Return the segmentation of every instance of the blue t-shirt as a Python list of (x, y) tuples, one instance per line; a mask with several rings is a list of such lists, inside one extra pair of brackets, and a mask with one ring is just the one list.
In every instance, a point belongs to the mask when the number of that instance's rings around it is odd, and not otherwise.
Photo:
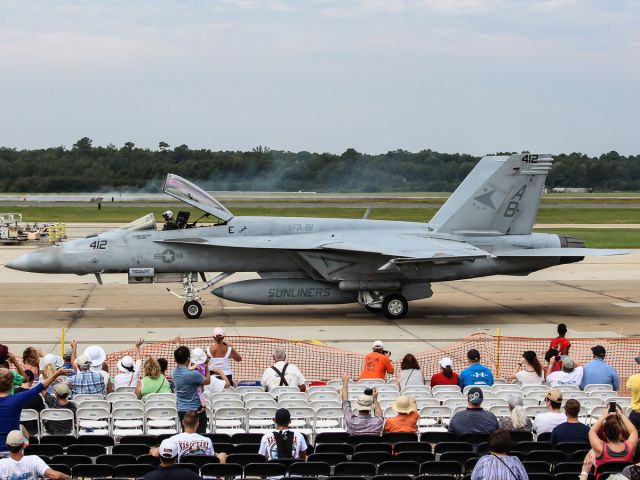
[(551, 441), (554, 445), (563, 442), (572, 442), (590, 444), (588, 436), (590, 429), (587, 425), (580, 423), (574, 423), (564, 422), (555, 427), (552, 431), (551, 436)]
[(459, 378), (459, 386), (462, 388), (469, 385), (487, 385), (492, 386), (494, 382), (491, 370), (487, 367), (478, 363), (476, 363), (471, 365), (460, 373)]
[(583, 375), (580, 387), (582, 389), (591, 384), (611, 384), (614, 391), (618, 391), (620, 386), (620, 381), (619, 376), (615, 368), (607, 363), (603, 359), (595, 358), (583, 366)]
[(197, 411), (201, 406), (200, 399), (198, 393), (198, 388), (203, 384), (204, 378), (198, 371), (190, 370), (185, 367), (179, 366), (174, 369), (172, 373), (172, 377), (175, 387), (175, 391), (177, 398), (177, 409), (180, 413), (192, 410)]
[(42, 384), (38, 384), (30, 389), (16, 394), (5, 397), (0, 397), (0, 451), (3, 452), (7, 451), (6, 442), (6, 438), (9, 432), (20, 429), (20, 417), (22, 409), (42, 392), (44, 388)]

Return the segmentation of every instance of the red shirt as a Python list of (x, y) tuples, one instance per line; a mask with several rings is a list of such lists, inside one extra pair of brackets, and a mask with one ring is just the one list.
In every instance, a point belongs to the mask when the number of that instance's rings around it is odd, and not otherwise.
[(567, 355), (570, 347), (571, 347), (571, 342), (567, 338), (563, 337), (558, 337), (551, 340), (549, 348), (552, 349), (556, 349), (559, 353), (559, 355)]
[(434, 374), (431, 378), (431, 387), (438, 385), (458, 385), (459, 378), (458, 374), (454, 372), (451, 378), (446, 377), (441, 371), (440, 373)]

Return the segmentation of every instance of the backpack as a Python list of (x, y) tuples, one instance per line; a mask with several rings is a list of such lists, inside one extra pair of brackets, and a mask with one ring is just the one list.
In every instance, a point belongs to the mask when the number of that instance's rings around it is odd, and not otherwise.
[(276, 443), (277, 451), (278, 455), (278, 459), (284, 459), (293, 458), (292, 454), (293, 450), (294, 433), (290, 430), (284, 430), (280, 431), (273, 432)]

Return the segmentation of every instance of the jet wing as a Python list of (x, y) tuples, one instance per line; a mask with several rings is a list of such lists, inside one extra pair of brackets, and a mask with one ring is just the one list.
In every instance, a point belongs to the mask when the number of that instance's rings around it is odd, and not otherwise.
[(498, 252), (492, 252), (495, 257), (575, 257), (598, 256), (602, 256), (623, 255), (633, 253), (633, 250), (604, 249), (587, 248), (537, 248), (533, 249), (517, 249)]
[(168, 174), (164, 184), (163, 191), (169, 195), (181, 201), (212, 215), (224, 221), (230, 221), (234, 216), (231, 212), (213, 197), (196, 185), (181, 177), (173, 174)]

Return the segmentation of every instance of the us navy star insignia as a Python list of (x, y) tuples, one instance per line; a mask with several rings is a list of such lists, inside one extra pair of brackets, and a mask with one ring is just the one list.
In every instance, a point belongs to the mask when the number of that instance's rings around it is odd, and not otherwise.
[(476, 201), (494, 210), (496, 210), (496, 206), (494, 204), (492, 199), (492, 195), (496, 192), (496, 189), (494, 189), (489, 191), (488, 192), (486, 188), (484, 193), (473, 198)]

